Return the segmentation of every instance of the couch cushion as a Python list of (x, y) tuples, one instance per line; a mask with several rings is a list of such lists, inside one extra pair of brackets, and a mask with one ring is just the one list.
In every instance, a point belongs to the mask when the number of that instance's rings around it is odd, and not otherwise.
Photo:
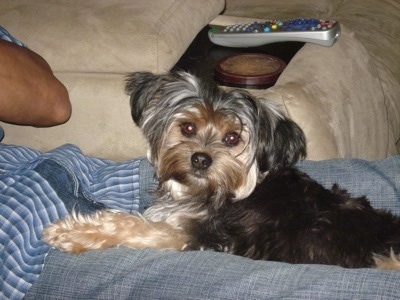
[(295, 0), (297, 1), (285, 0), (278, 1), (266, 0), (262, 1), (258, 0), (227, 0), (226, 7), (224, 14), (228, 16), (237, 16), (264, 19), (278, 19), (285, 20), (297, 18), (329, 18), (332, 14), (343, 2), (342, 0), (318, 0), (314, 1), (306, 0)]
[(23, 145), (43, 151), (47, 151), (66, 143), (78, 145), (86, 154), (119, 161), (133, 157), (146, 155), (147, 144), (139, 129), (135, 126), (130, 114), (129, 98), (124, 92), (124, 76), (120, 74), (59, 73), (58, 77), (68, 88), (73, 108), (73, 112), (70, 120), (61, 126), (45, 128), (38, 128), (27, 126), (18, 126), (4, 123), (0, 123), (5, 132), (4, 143), (18, 145)]
[[(389, 143), (389, 154), (400, 153), (400, 65), (399, 61), (400, 57), (400, 28), (399, 24), (400, 16), (400, 4), (398, 0), (387, 0), (383, 1), (371, 0), (355, 0), (351, 1), (345, 1), (339, 6), (337, 11), (334, 16), (340, 22), (355, 32), (355, 36), (365, 48), (370, 56), (372, 64), (376, 71), (375, 75), (379, 80), (381, 87), (384, 92), (384, 98), (387, 114), (383, 118), (387, 119), (388, 125), (389, 136), (388, 140), (385, 144)], [(397, 152), (395, 147), (397, 141)]]
[(263, 92), (252, 91), (258, 95), (282, 104), (289, 116), (301, 126), (307, 136), (307, 158), (316, 160), (339, 157), (356, 157), (373, 160), (396, 154), (396, 150), (388, 147), (388, 124), (384, 93), (375, 68), (368, 53), (359, 40), (354, 37), (354, 33), (342, 24), (342, 30), (341, 37), (333, 47), (321, 47), (317, 45), (307, 44), (297, 52), (278, 80), (275, 86)]
[(155, 72), (161, 72), (169, 70), (177, 61), (202, 27), (222, 11), (224, 4), (224, 0), (205, 0), (201, 1), (193, 0), (100, 0), (70, 1), (66, 0), (54, 1), (38, 0), (34, 1), (14, 0), (4, 1), (0, 1), (0, 24), (6, 28), (16, 37), (25, 43), (33, 50), (45, 57), (55, 72), (124, 72), (144, 70)]

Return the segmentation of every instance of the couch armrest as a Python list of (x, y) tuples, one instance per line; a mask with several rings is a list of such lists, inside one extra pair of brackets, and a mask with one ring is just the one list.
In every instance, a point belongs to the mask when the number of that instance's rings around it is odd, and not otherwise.
[(278, 80), (275, 86), (265, 92), (255, 91), (251, 92), (281, 103), (290, 117), (300, 125), (307, 135), (308, 159), (324, 159), (336, 157), (356, 157), (368, 159), (378, 159), (397, 153), (393, 143), (389, 144), (387, 113), (384, 94), (375, 68), (368, 53), (352, 32), (342, 25), (342, 32), (341, 37), (336, 44), (331, 47), (323, 47), (306, 43), (292, 59)]

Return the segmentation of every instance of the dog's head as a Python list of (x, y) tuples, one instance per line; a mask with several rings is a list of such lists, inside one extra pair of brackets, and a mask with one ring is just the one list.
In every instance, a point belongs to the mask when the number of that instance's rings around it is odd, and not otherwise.
[(285, 117), (274, 103), (267, 101), (260, 101), (243, 90), (224, 91), (213, 84), (208, 84), (187, 73), (176, 73), (157, 75), (145, 72), (140, 72), (129, 75), (125, 91), (131, 95), (131, 109), (133, 120), (142, 130), (149, 143), (148, 157), (154, 166), (160, 183), (176, 198), (203, 195), (207, 198), (226, 198), (237, 200), (245, 198), (252, 192), (258, 181), (269, 171), (294, 164), (297, 160), (305, 155), (305, 139), (302, 130), (293, 122)]

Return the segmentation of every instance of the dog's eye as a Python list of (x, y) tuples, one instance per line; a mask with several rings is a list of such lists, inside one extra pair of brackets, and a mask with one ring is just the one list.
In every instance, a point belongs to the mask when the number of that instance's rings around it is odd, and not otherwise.
[(229, 132), (231, 133), (226, 134), (224, 138), (224, 142), (229, 146), (237, 146), (240, 141), (240, 135), (238, 133), (234, 132)]
[(181, 131), (183, 135), (187, 136), (191, 136), (195, 134), (196, 134), (196, 127), (194, 123), (183, 123), (181, 126)]

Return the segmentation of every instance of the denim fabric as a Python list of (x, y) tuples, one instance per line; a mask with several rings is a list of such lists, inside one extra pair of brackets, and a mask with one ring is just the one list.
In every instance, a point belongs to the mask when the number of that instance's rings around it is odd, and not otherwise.
[(334, 183), (338, 183), (341, 187), (348, 190), (355, 197), (366, 195), (375, 208), (382, 208), (390, 210), (395, 213), (400, 215), (400, 155), (372, 162), (360, 159), (336, 159), (321, 161), (304, 161), (299, 163), (298, 167), (329, 189)]
[(48, 159), (41, 162), (34, 170), (39, 173), (44, 180), (46, 180), (58, 197), (63, 203), (65, 209), (61, 215), (63, 217), (68, 213), (74, 211), (85, 214), (88, 214), (98, 210), (107, 208), (107, 206), (87, 196), (80, 184), (76, 182), (76, 178), (55, 160)]
[[(345, 269), (337, 266), (317, 265), (296, 265), (274, 262), (252, 260), (228, 254), (205, 251), (182, 252), (146, 250), (134, 250), (123, 248), (116, 248), (103, 251), (91, 251), (79, 256), (70, 255), (54, 250), (49, 251), (42, 274), (26, 295), (26, 299), (372, 299), (399, 299), (400, 272), (369, 269)], [(306, 161), (299, 163), (299, 167), (329, 188), (334, 182), (338, 182), (352, 194), (369, 196), (374, 206), (393, 210), (400, 214), (400, 156), (396, 156), (375, 162), (352, 159), (333, 160), (318, 162)], [(153, 180), (151, 166), (145, 165), (149, 168), (147, 179)]]
[(200, 251), (179, 253), (167, 251), (144, 250), (136, 251), (124, 248), (101, 251), (92, 251), (79, 256), (68, 255), (52, 250), (48, 256), (43, 274), (28, 293), (25, 299), (63, 299), (67, 300), (74, 299), (210, 299), (361, 299), (365, 300), (388, 299), (399, 299), (399, 289), (400, 276), (399, 272), (370, 269), (344, 269), (336, 266), (316, 265), (294, 265), (274, 262), (256, 261), (228, 254)]
[(155, 176), (155, 172), (153, 167), (147, 159), (143, 159), (140, 164), (140, 191), (139, 212), (142, 213), (145, 211), (154, 199), (154, 193), (156, 190), (158, 183)]
[(50, 247), (40, 240), (43, 228), (58, 219), (63, 217), (73, 209), (85, 213), (108, 207), (129, 212), (138, 211), (141, 197), (148, 204), (147, 193), (139, 191), (140, 165), (147, 167), (148, 162), (144, 159), (136, 159), (119, 163), (99, 159), (83, 155), (77, 147), (70, 145), (66, 145), (43, 154), (29, 148), (0, 144), (0, 299), (21, 299), (41, 273), (44, 261)]
[(25, 45), (21, 42), (12, 36), (4, 27), (0, 26), (0, 39), (5, 40), (11, 42), (20, 46), (26, 47), (26, 45)]

